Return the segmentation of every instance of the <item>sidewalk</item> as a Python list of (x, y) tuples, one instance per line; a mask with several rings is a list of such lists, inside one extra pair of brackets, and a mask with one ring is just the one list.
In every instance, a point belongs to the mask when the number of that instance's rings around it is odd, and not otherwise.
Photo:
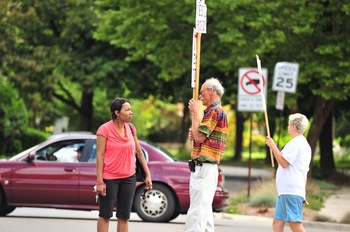
[(320, 211), (319, 214), (327, 217), (334, 220), (339, 223), (348, 213), (350, 218), (350, 187), (343, 187), (343, 188), (339, 190), (336, 194), (332, 195), (325, 201), (324, 206)]
[[(328, 218), (336, 220), (334, 223), (324, 222), (320, 222), (304, 221), (303, 223), (306, 228), (329, 228), (330, 230), (343, 231), (350, 231), (350, 224), (343, 224), (339, 222), (344, 218), (346, 214), (350, 214), (350, 187), (344, 187), (331, 196), (325, 201), (324, 206), (319, 212), (319, 214)], [(226, 179), (248, 179), (248, 167), (238, 167), (223, 165), (218, 165), (222, 170), (224, 174)], [(254, 216), (239, 215), (222, 213), (219, 217), (225, 219), (241, 221), (248, 221), (267, 224), (265, 223), (271, 224), (273, 219), (264, 217)], [(274, 178), (274, 169), (263, 169), (251, 168), (251, 180), (255, 179)]]
[[(222, 170), (226, 178), (231, 179), (229, 178), (240, 179), (238, 178), (246, 179), (248, 178), (248, 174), (249, 170), (248, 167), (239, 167), (226, 165), (220, 164), (219, 166)], [(270, 178), (274, 177), (274, 170), (271, 166), (271, 169), (266, 169), (268, 168), (263, 169), (257, 168), (251, 168), (251, 178), (254, 179), (259, 179)]]
[[(239, 222), (249, 223), (257, 225), (271, 225), (272, 230), (272, 226), (273, 218), (255, 216), (241, 215), (222, 213), (215, 213), (214, 218), (225, 220), (230, 220), (234, 221)], [(323, 230), (332, 231), (345, 231), (349, 232), (350, 230), (350, 225), (348, 224), (335, 223), (323, 222), (316, 222), (304, 221), (303, 224), (306, 230), (311, 229), (315, 229), (319, 228)], [(285, 231), (291, 231), (286, 229), (287, 228), (289, 227), (287, 222), (285, 226)]]

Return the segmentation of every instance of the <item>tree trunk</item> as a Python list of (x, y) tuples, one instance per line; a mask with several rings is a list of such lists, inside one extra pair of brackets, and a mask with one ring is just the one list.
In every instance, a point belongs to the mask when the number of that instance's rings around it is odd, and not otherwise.
[(81, 102), (81, 106), (79, 111), (80, 119), (80, 129), (84, 131), (92, 131), (92, 126), (93, 106), (93, 92), (83, 92), (82, 95)]
[(245, 120), (249, 117), (245, 117), (243, 113), (238, 111), (236, 111), (236, 134), (235, 149), (235, 153), (232, 159), (238, 161), (238, 160), (242, 160), (243, 142), (243, 138), (244, 124)]
[(324, 125), (323, 126), (320, 136), (319, 142), (320, 150), (320, 173), (322, 177), (328, 177), (336, 170), (333, 153), (333, 117), (332, 113), (330, 113)]
[(183, 109), (183, 116), (181, 121), (181, 125), (180, 140), (184, 146), (187, 143), (188, 139), (189, 128), (191, 128), (191, 121), (189, 116), (189, 110), (186, 104), (185, 103), (185, 107)]
[(312, 157), (310, 165), (310, 170), (312, 167), (313, 161), (313, 157), (316, 149), (317, 143), (318, 139), (319, 140), (322, 128), (328, 117), (328, 116), (332, 109), (334, 104), (334, 100), (333, 99), (327, 100), (320, 96), (317, 98), (312, 119), (312, 121), (307, 137), (307, 139), (309, 143), (312, 150)]

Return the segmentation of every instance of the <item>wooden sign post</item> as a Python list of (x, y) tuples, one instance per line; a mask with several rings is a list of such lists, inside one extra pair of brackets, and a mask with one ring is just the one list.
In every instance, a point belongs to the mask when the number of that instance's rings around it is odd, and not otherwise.
[(199, 96), (199, 84), (200, 66), (200, 56), (201, 38), (201, 33), (195, 33), (195, 37), (196, 51), (196, 56), (195, 73), (195, 77), (193, 90), (193, 98), (196, 100), (198, 100)]
[(193, 31), (193, 39), (192, 60), (192, 79), (191, 86), (193, 89), (193, 98), (198, 101), (199, 95), (199, 87), (200, 63), (200, 59), (201, 39), (201, 35), (202, 33), (206, 33), (206, 22), (207, 8), (205, 2), (205, 0), (197, 0), (196, 5), (196, 26)]
[[(263, 84), (261, 68), (261, 62), (258, 55), (256, 55), (258, 70), (260, 79), (261, 91), (262, 102), (265, 118), (266, 127), (267, 131), (267, 135), (270, 137), (269, 123), (268, 120), (267, 109), (265, 99)], [(274, 159), (271, 148), (270, 151), (270, 155), (272, 167), (274, 167)]]

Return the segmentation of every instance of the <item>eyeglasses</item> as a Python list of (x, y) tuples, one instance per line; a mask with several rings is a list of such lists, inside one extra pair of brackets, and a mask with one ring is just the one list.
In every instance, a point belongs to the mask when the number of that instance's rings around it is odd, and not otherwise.
[(203, 90), (200, 90), (200, 94), (202, 94), (204, 90), (209, 91), (210, 89), (214, 90), (214, 89), (210, 87), (211, 88), (207, 88)]

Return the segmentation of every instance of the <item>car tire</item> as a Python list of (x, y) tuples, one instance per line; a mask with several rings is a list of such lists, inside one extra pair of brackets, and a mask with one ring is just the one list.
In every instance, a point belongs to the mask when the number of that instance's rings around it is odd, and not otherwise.
[(0, 216), (5, 216), (10, 213), (14, 211), (16, 207), (8, 206), (7, 205), (5, 201), (4, 196), (0, 188)]
[(169, 188), (164, 185), (158, 183), (154, 183), (151, 191), (146, 192), (144, 201), (140, 197), (143, 191), (143, 187), (137, 188), (134, 199), (134, 207), (135, 211), (140, 218), (144, 221), (151, 222), (167, 222), (174, 218), (176, 211), (176, 199), (173, 193)]
[(174, 210), (174, 212), (170, 219), (168, 220), (170, 221), (178, 217), (180, 213), (180, 212), (176, 210), (175, 212)]

